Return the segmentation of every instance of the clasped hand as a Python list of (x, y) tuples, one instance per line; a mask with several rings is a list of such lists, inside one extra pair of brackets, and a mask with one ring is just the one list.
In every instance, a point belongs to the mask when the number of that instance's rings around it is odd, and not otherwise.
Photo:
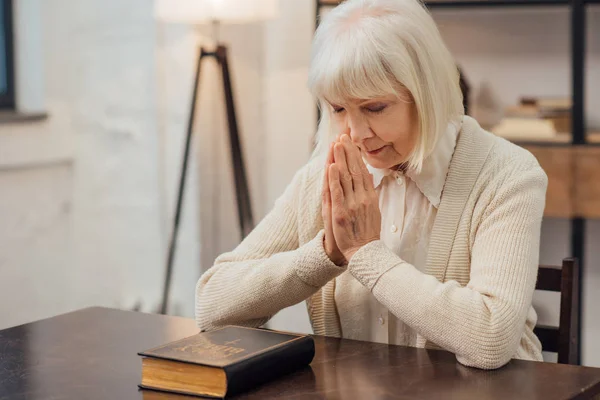
[(368, 171), (359, 150), (352, 142), (347, 134), (343, 134), (331, 145), (328, 154), (325, 169), (322, 192), (322, 214), (325, 232), (324, 247), (330, 259), (338, 265), (345, 265), (361, 247), (380, 238), (381, 220), (378, 196), (375, 190), (372, 177)]

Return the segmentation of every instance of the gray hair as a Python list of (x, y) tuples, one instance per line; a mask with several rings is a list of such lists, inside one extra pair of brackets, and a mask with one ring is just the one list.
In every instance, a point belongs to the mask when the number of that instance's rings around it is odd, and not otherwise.
[(433, 150), (439, 138), (447, 129), (449, 122), (458, 124), (464, 114), (458, 69), (430, 14), (419, 0), (347, 0), (325, 16), (316, 33), (313, 42), (308, 84), (310, 90), (317, 100), (322, 113), (317, 134), (317, 141), (313, 156), (323, 156), (338, 133), (331, 122), (331, 108), (326, 101), (341, 103), (349, 99), (368, 99), (392, 94), (403, 98), (401, 88), (409, 91), (417, 109), (419, 126), (419, 138), (407, 160), (409, 167), (420, 171), (424, 160)]

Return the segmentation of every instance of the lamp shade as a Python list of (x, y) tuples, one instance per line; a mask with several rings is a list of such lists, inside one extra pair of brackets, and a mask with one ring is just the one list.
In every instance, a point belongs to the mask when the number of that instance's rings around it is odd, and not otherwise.
[(222, 23), (239, 23), (256, 21), (274, 18), (277, 13), (277, 6), (278, 0), (155, 0), (155, 15), (156, 19), (166, 22), (187, 23), (201, 23), (213, 21), (218, 21)]

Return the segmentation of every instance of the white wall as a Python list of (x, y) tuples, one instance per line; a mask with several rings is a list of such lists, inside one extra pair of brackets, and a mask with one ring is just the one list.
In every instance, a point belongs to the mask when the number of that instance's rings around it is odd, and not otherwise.
[[(0, 328), (21, 323), (91, 305), (131, 308), (137, 305), (144, 311), (157, 311), (160, 302), (166, 250), (171, 226), (199, 43), (212, 47), (210, 28), (157, 23), (153, 16), (153, 1), (35, 0), (16, 0), (16, 50), (20, 111), (47, 111), (50, 118), (41, 122), (0, 125), (0, 308)], [(217, 255), (234, 247), (239, 239), (220, 74), (213, 61), (207, 60), (203, 65), (196, 125), (175, 265), (170, 312), (193, 317), (194, 287), (201, 272), (209, 267)], [(230, 60), (238, 114), (256, 220), (264, 216), (266, 187), (263, 177), (266, 134), (263, 126), (263, 32), (261, 24), (224, 27), (220, 37), (231, 45)]]
[[(44, 103), (49, 116), (48, 121), (0, 126), (1, 170), (1, 192), (12, 200), (0, 208), (3, 224), (2, 247), (0, 325), (7, 326), (90, 305), (129, 307), (139, 300), (146, 308), (155, 307), (160, 286), (163, 247), (159, 230), (158, 155), (155, 115), (154, 26), (150, 8), (145, 1), (109, 2), (55, 0), (42, 2), (16, 1), (17, 14), (21, 6), (20, 23), (27, 23), (27, 30), (21, 27), (16, 32), (41, 31), (42, 43), (36, 56), (43, 63)], [(18, 35), (16, 41), (17, 55), (32, 50)]]
[[(158, 306), (164, 254), (164, 243), (160, 226), (160, 203), (158, 173), (159, 150), (157, 141), (155, 57), (155, 25), (152, 15), (152, 5), (145, 0), (122, 2), (117, 0), (104, 2), (59, 0), (43, 1), (19, 0), (16, 5), (20, 23), (26, 23), (30, 38), (37, 32), (43, 40), (39, 48), (32, 48), (16, 34), (17, 59), (40, 58), (43, 88), (45, 109), (50, 118), (42, 122), (0, 125), (0, 221), (0, 328), (91, 305), (131, 307), (139, 300), (146, 311)], [(189, 268), (197, 276), (198, 242), (196, 224), (192, 221), (184, 223), (178, 268)], [(175, 292), (193, 291), (193, 283), (176, 282)], [(191, 313), (190, 294), (180, 306), (182, 313)], [(18, 56), (27, 51), (39, 52), (31, 56)], [(196, 197), (191, 189), (189, 199), (192, 206)], [(197, 208), (193, 206), (187, 209), (191, 215)]]

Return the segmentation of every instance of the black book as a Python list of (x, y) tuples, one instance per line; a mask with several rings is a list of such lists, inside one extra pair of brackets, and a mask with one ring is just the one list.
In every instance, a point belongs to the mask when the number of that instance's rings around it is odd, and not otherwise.
[(190, 337), (139, 353), (142, 358), (142, 377), (141, 388), (193, 395), (220, 398), (242, 392), (306, 366), (312, 361), (315, 353), (314, 339), (310, 336), (294, 334), (262, 329), (228, 326), (217, 330), (200, 333)]

